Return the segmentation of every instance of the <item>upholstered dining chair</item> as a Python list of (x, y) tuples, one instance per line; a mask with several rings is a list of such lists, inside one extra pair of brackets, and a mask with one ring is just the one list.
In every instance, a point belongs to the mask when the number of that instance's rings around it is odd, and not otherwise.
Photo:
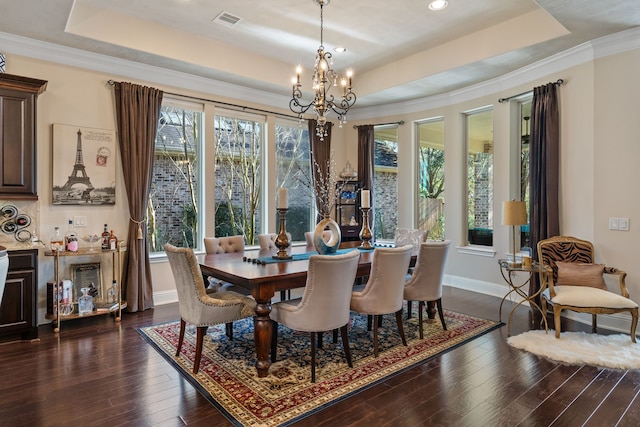
[[(538, 261), (552, 269), (551, 275), (540, 274), (541, 284), (544, 288), (541, 299), (542, 311), (547, 313), (547, 303), (553, 307), (556, 338), (560, 338), (561, 326), (561, 311), (565, 309), (573, 311), (592, 314), (592, 332), (597, 334), (597, 315), (624, 312), (629, 312), (632, 316), (630, 335), (632, 342), (636, 342), (636, 330), (638, 319), (638, 304), (629, 298), (629, 294), (625, 282), (626, 272), (600, 264), (594, 264), (594, 248), (591, 242), (568, 236), (557, 236), (537, 242)], [(617, 278), (619, 289), (619, 293), (610, 292), (604, 279), (603, 273)]]
[(421, 244), (427, 240), (429, 232), (424, 230), (417, 229), (401, 228), (396, 228), (394, 239), (395, 241), (395, 246), (398, 247), (406, 245), (411, 245), (417, 249)]
[[(212, 237), (204, 237), (204, 241), (205, 251), (207, 255), (240, 252), (244, 252), (245, 246), (245, 240), (243, 235), (234, 235), (236, 236)], [(246, 293), (246, 291), (240, 289), (228, 283), (213, 277), (207, 276), (206, 279), (207, 280), (208, 292), (215, 292), (219, 290), (231, 290)]]
[[(412, 245), (415, 250), (419, 248), (421, 243), (422, 243), (428, 240), (429, 231), (427, 230), (404, 228), (396, 228), (394, 238), (395, 247), (398, 247), (406, 245)], [(413, 272), (413, 268), (411, 266), (408, 270), (408, 274), (411, 274)]]
[(450, 241), (428, 241), (421, 244), (420, 247), (417, 260), (412, 274), (405, 284), (404, 291), (404, 299), (408, 301), (407, 308), (408, 310), (407, 317), (411, 318), (411, 301), (419, 301), (418, 310), (419, 334), (420, 339), (423, 339), (423, 313), (426, 302), (435, 302), (443, 329), (447, 330), (442, 307), (442, 282)]
[(205, 250), (207, 254), (234, 253), (232, 252), (243, 252), (245, 248), (245, 243), (244, 236), (240, 235), (234, 235), (236, 236), (214, 237), (204, 237)]
[(256, 303), (253, 299), (234, 292), (219, 291), (209, 295), (205, 290), (204, 281), (197, 258), (190, 248), (179, 248), (167, 243), (164, 246), (176, 284), (178, 296), (180, 319), (180, 329), (176, 357), (180, 355), (183, 342), (186, 323), (190, 323), (196, 326), (196, 350), (193, 369), (194, 374), (198, 374), (202, 352), (204, 336), (208, 327), (220, 324), (226, 324), (227, 337), (232, 338), (232, 322), (247, 317), (253, 316)]
[(398, 330), (403, 344), (407, 345), (402, 322), (403, 292), (406, 274), (409, 266), (413, 248), (410, 244), (395, 248), (376, 248), (373, 254), (370, 274), (366, 284), (355, 286), (352, 294), (350, 306), (351, 310), (361, 314), (372, 316), (374, 341), (374, 357), (378, 357), (378, 328), (382, 315), (395, 313)]
[(276, 362), (278, 324), (282, 324), (294, 330), (310, 333), (311, 355), (311, 382), (315, 382), (316, 334), (340, 328), (343, 346), (348, 366), (353, 367), (348, 340), (347, 327), (350, 317), (349, 305), (353, 283), (355, 279), (360, 254), (357, 249), (344, 254), (336, 255), (312, 255), (309, 259), (308, 273), (303, 297), (273, 304), (270, 316), (273, 322), (273, 328), (271, 348), (271, 361)]

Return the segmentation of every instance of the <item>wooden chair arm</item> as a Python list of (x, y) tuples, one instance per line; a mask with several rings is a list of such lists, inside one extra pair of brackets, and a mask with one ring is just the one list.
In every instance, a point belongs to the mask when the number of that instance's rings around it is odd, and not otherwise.
[(620, 290), (621, 295), (629, 299), (629, 293), (626, 287), (625, 279), (627, 274), (625, 271), (620, 270), (613, 267), (604, 267), (604, 274), (616, 275), (618, 278)]

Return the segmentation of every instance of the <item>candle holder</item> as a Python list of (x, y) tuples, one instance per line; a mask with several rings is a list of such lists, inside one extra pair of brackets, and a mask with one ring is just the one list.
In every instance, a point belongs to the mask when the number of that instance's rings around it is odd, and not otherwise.
[(279, 250), (278, 250), (277, 254), (272, 256), (273, 259), (284, 260), (288, 260), (292, 259), (292, 256), (288, 254), (286, 250), (290, 245), (289, 239), (285, 227), (287, 208), (278, 208), (280, 226), (278, 235), (277, 235), (274, 243)]
[(373, 247), (370, 242), (372, 238), (372, 234), (370, 229), (368, 225), (369, 221), (368, 217), (370, 208), (360, 207), (363, 215), (362, 228), (359, 234), (359, 236), (362, 241), (360, 248), (365, 249), (372, 249)]

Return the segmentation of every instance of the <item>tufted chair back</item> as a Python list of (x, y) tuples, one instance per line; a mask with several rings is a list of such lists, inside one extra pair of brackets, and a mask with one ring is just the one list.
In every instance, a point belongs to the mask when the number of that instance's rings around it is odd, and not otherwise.
[(245, 243), (244, 236), (240, 235), (235, 236), (219, 237), (204, 237), (205, 250), (207, 254), (233, 253), (234, 252), (244, 252)]
[(176, 286), (181, 321), (176, 356), (180, 354), (187, 322), (193, 324), (197, 331), (196, 350), (193, 369), (194, 374), (198, 372), (202, 353), (203, 338), (209, 325), (227, 324), (227, 335), (232, 338), (232, 322), (247, 317), (253, 316), (255, 312), (255, 300), (234, 292), (218, 292), (211, 294), (207, 294), (199, 264), (191, 248), (179, 248), (167, 243), (164, 247), (172, 271)]

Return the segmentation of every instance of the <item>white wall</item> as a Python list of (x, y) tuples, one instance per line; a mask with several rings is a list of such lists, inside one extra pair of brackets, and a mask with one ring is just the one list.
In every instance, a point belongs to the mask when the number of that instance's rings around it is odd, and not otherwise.
[[(501, 201), (510, 199), (509, 176), (509, 132), (510, 104), (499, 104), (497, 100), (561, 78), (567, 82), (559, 88), (561, 115), (561, 233), (595, 241), (597, 261), (623, 269), (628, 272), (627, 283), (632, 296), (640, 301), (640, 263), (635, 262), (635, 247), (640, 231), (640, 202), (635, 195), (635, 174), (640, 156), (640, 122), (637, 105), (640, 94), (640, 83), (636, 77), (640, 68), (640, 47), (636, 41), (630, 48), (594, 59), (593, 52), (574, 54), (566, 66), (560, 58), (535, 67), (534, 71), (524, 72), (462, 92), (385, 108), (363, 109), (358, 119), (341, 128), (334, 127), (333, 145), (335, 160), (340, 169), (348, 159), (357, 166), (357, 133), (352, 124), (381, 123), (404, 120), (406, 124), (399, 126), (400, 162), (408, 161), (414, 148), (413, 121), (442, 116), (445, 121), (446, 236), (453, 244), (446, 271), (448, 284), (502, 296), (507, 289), (497, 267), (497, 259), (505, 256), (509, 249), (509, 229), (499, 224)], [(45, 240), (57, 224), (64, 229), (68, 216), (87, 215), (87, 232), (101, 232), (102, 224), (108, 223), (119, 236), (125, 236), (128, 225), (128, 210), (118, 158), (117, 205), (109, 207), (68, 207), (51, 205), (51, 123), (59, 123), (108, 129), (116, 129), (113, 102), (113, 90), (105, 85), (109, 79), (137, 82), (173, 92), (252, 105), (244, 100), (246, 93), (238, 92), (238, 99), (222, 98), (214, 85), (198, 80), (199, 90), (194, 89), (194, 79), (172, 79), (169, 72), (142, 73), (140, 65), (123, 68), (127, 63), (120, 61), (118, 72), (90, 71), (91, 65), (80, 67), (33, 59), (30, 52), (11, 53), (11, 49), (3, 47), (0, 39), (0, 49), (7, 56), (7, 73), (49, 80), (48, 89), (38, 100), (38, 184), (40, 199), (40, 232)], [(494, 140), (495, 160), (494, 251), (469, 253), (456, 247), (465, 243), (466, 223), (464, 203), (466, 182), (459, 172), (465, 164), (462, 112), (488, 105), (493, 105), (495, 128)], [(415, 166), (399, 170), (399, 188), (408, 189), (399, 193), (399, 226), (412, 226), (414, 214), (413, 191), (415, 187)], [(174, 286), (167, 263), (161, 259), (151, 261), (156, 304), (175, 299)], [(39, 319), (44, 324), (46, 282), (53, 278), (52, 260), (41, 255), (39, 273)], [(608, 231), (608, 217), (630, 218), (630, 231)], [(607, 316), (599, 324), (625, 328), (625, 317)]]

